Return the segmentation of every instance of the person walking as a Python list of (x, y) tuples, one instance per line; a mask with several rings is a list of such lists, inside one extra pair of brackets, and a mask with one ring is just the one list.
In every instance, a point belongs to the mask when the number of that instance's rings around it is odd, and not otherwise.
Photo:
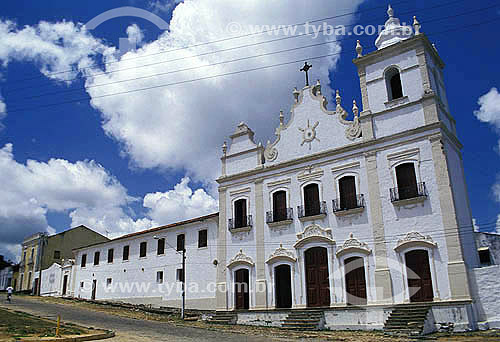
[(7, 299), (9, 303), (10, 303), (12, 299), (13, 289), (10, 285), (6, 290), (7, 290)]

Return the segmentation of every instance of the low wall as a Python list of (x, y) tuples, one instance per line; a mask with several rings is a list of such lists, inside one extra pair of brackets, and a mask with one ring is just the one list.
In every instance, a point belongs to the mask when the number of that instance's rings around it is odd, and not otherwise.
[(487, 267), (477, 268), (473, 269), (476, 281), (476, 287), (477, 293), (475, 305), (480, 325), (492, 328), (500, 328), (500, 265), (493, 265)]

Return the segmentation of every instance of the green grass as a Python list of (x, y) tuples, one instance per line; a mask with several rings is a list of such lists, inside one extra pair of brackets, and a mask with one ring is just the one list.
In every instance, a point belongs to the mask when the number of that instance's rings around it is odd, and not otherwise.
[[(26, 337), (30, 336), (45, 337), (51, 337), (55, 336), (56, 330), (56, 323), (54, 322), (45, 320), (22, 312), (0, 309), (0, 338), (2, 334), (6, 337)], [(85, 331), (77, 327), (70, 325), (61, 325), (60, 333), (63, 335), (79, 335), (85, 333)]]

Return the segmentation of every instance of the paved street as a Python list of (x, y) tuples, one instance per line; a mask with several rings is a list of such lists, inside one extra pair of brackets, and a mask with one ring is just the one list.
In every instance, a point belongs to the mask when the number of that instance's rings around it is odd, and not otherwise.
[(196, 328), (176, 326), (168, 323), (124, 318), (113, 315), (60, 304), (47, 303), (16, 297), (12, 304), (8, 304), (2, 299), (0, 306), (23, 311), (36, 315), (44, 317), (54, 318), (57, 314), (61, 314), (63, 321), (70, 322), (87, 327), (91, 327), (112, 330), (116, 332), (116, 337), (105, 341), (127, 342), (132, 341), (150, 342), (157, 341), (175, 341), (186, 342), (197, 341), (238, 342), (247, 341), (251, 342), (264, 341), (277, 341), (276, 339), (264, 338), (262, 336), (254, 337), (239, 334), (235, 334), (212, 331)]

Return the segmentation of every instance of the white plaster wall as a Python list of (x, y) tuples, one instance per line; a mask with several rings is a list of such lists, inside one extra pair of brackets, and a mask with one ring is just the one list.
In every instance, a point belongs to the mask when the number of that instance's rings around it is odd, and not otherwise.
[[(431, 273), (435, 273), (437, 284), (433, 283), (435, 295), (442, 299), (450, 299), (450, 293), (447, 266), (448, 259), (437, 185), (431, 147), (429, 140), (425, 140), (411, 143), (385, 150), (377, 155), (377, 163), (380, 187), (388, 259), (393, 285), (395, 303), (401, 303), (405, 300), (407, 284), (402, 267), (406, 250), (399, 254), (394, 250), (399, 239), (403, 238), (407, 233), (415, 231), (425, 235), (430, 235), (437, 244), (437, 248), (433, 249), (435, 272), (432, 272), (433, 264), (430, 260)], [(389, 160), (388, 155), (413, 149), (418, 148), (418, 161), (416, 170), (417, 182), (425, 182), (428, 194), (428, 198), (421, 204), (416, 204), (403, 207), (398, 207), (391, 203), (390, 196), (390, 188), (397, 187), (394, 171)], [(402, 158), (398, 163), (406, 161)], [(413, 156), (408, 161), (414, 160)]]
[[(314, 96), (312, 93), (312, 88), (307, 87), (302, 90), (299, 99), (299, 103), (293, 106), (290, 120), (286, 122), (279, 141), (275, 146), (278, 151), (278, 155), (275, 161), (265, 161), (270, 165), (297, 158), (307, 155), (340, 147), (354, 143), (345, 137), (345, 131), (348, 126), (340, 122), (339, 115), (328, 112), (322, 108), (322, 96)], [(308, 120), (310, 127), (314, 126), (318, 121), (319, 125), (315, 128), (317, 140), (313, 140), (310, 144), (306, 142), (303, 145), (303, 132), (298, 129), (306, 129)], [(343, 99), (343, 106), (348, 113), (352, 113), (352, 99), (346, 99)], [(335, 104), (331, 104), (332, 110), (335, 110)]]
[(391, 135), (420, 127), (425, 125), (424, 112), (421, 104), (411, 106), (407, 107), (397, 108), (393, 111), (374, 117), (373, 122), (375, 137), (378, 138)]
[(250, 139), (249, 135), (245, 134), (245, 135), (238, 136), (231, 140), (231, 143), (230, 148), (228, 153), (229, 155), (234, 154), (236, 154), (245, 151), (256, 148), (257, 146), (254, 141)]
[[(60, 264), (55, 263), (47, 269), (42, 271), (42, 279), (40, 293), (41, 296), (60, 296), (62, 293), (62, 270)], [(69, 283), (68, 288), (69, 290)]]
[(374, 114), (387, 109), (385, 104), (388, 100), (387, 88), (384, 75), (385, 70), (392, 66), (398, 67), (401, 71), (401, 80), (403, 87), (403, 95), (408, 97), (410, 102), (418, 100), (422, 97), (423, 91), (422, 79), (418, 68), (414, 68), (418, 65), (418, 58), (414, 49), (367, 66), (366, 69), (366, 75), (368, 98), (370, 109)]
[[(75, 297), (90, 299), (92, 280), (97, 279), (97, 300), (120, 300), (129, 302), (161, 305), (170, 304), (180, 304), (181, 292), (180, 282), (176, 282), (176, 270), (182, 267), (182, 256), (175, 251), (177, 235), (182, 233), (186, 234), (185, 238), (186, 254), (186, 297), (187, 307), (205, 309), (207, 302), (212, 303), (215, 297), (215, 286), (216, 268), (212, 261), (216, 259), (217, 218), (162, 230), (106, 243), (76, 251)], [(202, 229), (208, 229), (208, 247), (198, 248), (198, 232)], [(166, 237), (165, 255), (157, 255), (157, 241), (153, 236)], [(142, 241), (147, 241), (147, 256), (139, 259), (139, 246)], [(129, 261), (122, 261), (122, 250), (125, 245), (130, 245)], [(107, 250), (114, 247), (114, 263), (107, 263)], [(101, 251), (100, 263), (97, 267), (92, 264), (95, 251)], [(164, 271), (164, 282), (159, 286), (156, 282), (157, 271)], [(112, 279), (112, 286), (115, 291), (108, 291), (105, 287), (107, 277)], [(81, 268), (81, 259), (83, 254), (87, 254), (87, 263), (85, 268)], [(85, 288), (81, 288), (81, 281), (85, 284)]]
[[(4, 269), (0, 270), (0, 290), (4, 290), (10, 285), (11, 286), (13, 286), (13, 272), (12, 267), (5, 267)], [(9, 278), (11, 282), (9, 285), (9, 283)]]
[(389, 317), (391, 310), (383, 307), (373, 307), (368, 310), (356, 309), (341, 309), (325, 311), (325, 328), (332, 330), (382, 330), (385, 320)]
[(463, 167), (463, 163), (458, 152), (447, 140), (444, 144), (446, 153), (451, 183), (460, 235), (464, 260), (469, 267), (477, 267), (479, 263), (474, 237), (472, 220), (472, 216), (469, 204), (467, 189)]
[(256, 168), (258, 165), (258, 154), (257, 150), (252, 152), (244, 153), (239, 155), (229, 156), (226, 160), (226, 174), (229, 175), (240, 173), (249, 170)]
[(490, 328), (500, 328), (500, 303), (498, 299), (500, 296), (500, 284), (498, 281), (500, 274), (500, 265), (493, 265), (488, 267), (476, 268), (473, 271), (476, 280), (478, 291), (478, 297), (476, 300), (476, 309), (479, 314), (478, 320), (481, 322), (488, 322)]

